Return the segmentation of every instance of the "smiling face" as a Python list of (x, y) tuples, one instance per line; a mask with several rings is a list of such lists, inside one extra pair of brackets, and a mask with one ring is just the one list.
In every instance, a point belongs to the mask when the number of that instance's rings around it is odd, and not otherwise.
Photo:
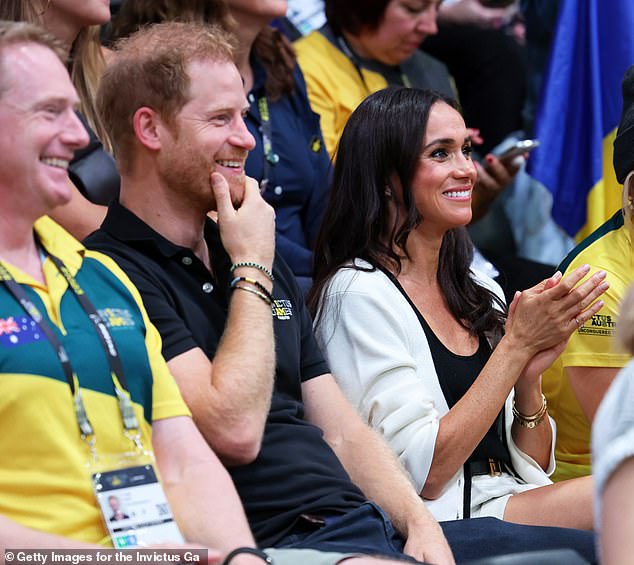
[(455, 109), (443, 102), (435, 102), (430, 111), (423, 147), (418, 166), (412, 181), (412, 196), (419, 213), (422, 217), (421, 229), (430, 230), (439, 235), (444, 234), (449, 229), (468, 224), (471, 219), (471, 200), (472, 192), (477, 176), (475, 165), (471, 158), (471, 142), (462, 117)]
[(54, 207), (69, 201), (71, 192), (67, 169), (75, 151), (88, 143), (88, 134), (73, 110), (79, 101), (67, 72), (58, 57), (48, 48), (32, 43), (12, 45), (2, 50), (0, 58), (2, 81), (2, 92), (0, 96), (0, 153), (3, 157), (0, 166), (0, 189), (9, 197), (13, 196), (38, 215), (46, 214)]
[(192, 62), (187, 66), (190, 79), (189, 99), (174, 118), (173, 123), (165, 125), (157, 167), (160, 175), (169, 189), (204, 212), (215, 209), (215, 201), (210, 181), (211, 172), (219, 172), (227, 179), (234, 205), (239, 205), (244, 197), (245, 175), (244, 167), (248, 153), (255, 146), (255, 140), (246, 127), (243, 117), (248, 108), (240, 75), (234, 63), (206, 60)]
[(106, 23), (110, 20), (110, 0), (53, 0), (47, 3), (47, 0), (44, 0), (41, 12), (42, 13), (45, 25), (50, 21), (61, 21), (72, 22), (78, 29), (92, 25), (100, 25)]
[(389, 65), (399, 65), (409, 58), (416, 50), (426, 37), (437, 33), (436, 17), (440, 0), (391, 0), (386, 7), (381, 21), (376, 29), (363, 29), (355, 38), (358, 44), (359, 54), (366, 58), (373, 59)]

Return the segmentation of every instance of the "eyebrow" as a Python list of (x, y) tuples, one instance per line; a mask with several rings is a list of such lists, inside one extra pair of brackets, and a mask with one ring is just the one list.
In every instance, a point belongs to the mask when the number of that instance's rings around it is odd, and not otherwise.
[(36, 101), (33, 105), (33, 109), (38, 110), (50, 104), (61, 105), (65, 105), (70, 103), (74, 108), (78, 108), (80, 103), (79, 99), (75, 99), (69, 100), (68, 98), (61, 96), (51, 96)]
[[(210, 108), (205, 111), (205, 115), (209, 117), (213, 116), (214, 114), (223, 113), (232, 113), (236, 110), (234, 107), (224, 106), (219, 106), (214, 108)], [(251, 109), (249, 105), (245, 105), (237, 111), (242, 114), (247, 112)]]
[[(451, 138), (438, 138), (425, 145), (422, 150), (425, 150), (435, 145), (447, 145), (456, 143), (455, 139)], [(470, 136), (465, 136), (463, 143), (469, 143), (472, 141)]]

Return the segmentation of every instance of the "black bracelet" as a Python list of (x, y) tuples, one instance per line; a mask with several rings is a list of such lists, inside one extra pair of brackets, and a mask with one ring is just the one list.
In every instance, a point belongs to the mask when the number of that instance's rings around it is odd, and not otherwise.
[(258, 289), (264, 294), (265, 294), (271, 303), (273, 303), (273, 297), (266, 287), (257, 280), (250, 277), (242, 276), (236, 276), (230, 283), (230, 288), (234, 288), (238, 286), (237, 283), (241, 282), (245, 282), (254, 285)]
[(266, 564), (272, 565), (273, 561), (265, 552), (261, 550), (256, 548), (246, 547), (238, 547), (230, 552), (223, 561), (223, 565), (229, 565), (233, 558), (240, 554), (249, 554), (254, 555), (261, 558)]
[(243, 262), (235, 263), (230, 266), (230, 272), (233, 273), (235, 269), (243, 267), (248, 267), (257, 269), (264, 273), (273, 283), (274, 277), (272, 271), (266, 267), (258, 263), (249, 261), (245, 261)]

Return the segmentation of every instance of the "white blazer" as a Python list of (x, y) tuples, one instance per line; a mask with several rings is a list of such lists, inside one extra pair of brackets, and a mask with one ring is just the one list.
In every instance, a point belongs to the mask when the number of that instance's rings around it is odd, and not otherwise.
[[(401, 293), (383, 272), (377, 270), (369, 272), (349, 268), (340, 268), (325, 290), (322, 299), (322, 312), (316, 328), (316, 336), (337, 381), (347, 397), (368, 424), (383, 435), (410, 475), (417, 492), (421, 493), (430, 469), (440, 420), (449, 410), (441, 389), (425, 334), (413, 309)], [(516, 446), (511, 435), (513, 391), (505, 402), (506, 435), (513, 467), (525, 483), (536, 486), (551, 484), (549, 476), (555, 469), (554, 448), (555, 427), (552, 419), (553, 437), (549, 467), (546, 472), (531, 458)], [(438, 520), (462, 519), (464, 479), (462, 467), (447, 484), (441, 496), (434, 500), (426, 500), (427, 506)], [(502, 290), (493, 280), (472, 270), (473, 277), (503, 299)], [(510, 492), (497, 492), (492, 477), (491, 498), (504, 495)], [(355, 265), (370, 269), (367, 262), (357, 259)]]

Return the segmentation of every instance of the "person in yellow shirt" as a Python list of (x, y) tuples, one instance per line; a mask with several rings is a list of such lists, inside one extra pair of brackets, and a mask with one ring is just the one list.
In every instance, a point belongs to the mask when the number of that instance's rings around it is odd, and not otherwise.
[(593, 270), (606, 270), (610, 288), (603, 297), (605, 304), (601, 310), (573, 333), (565, 350), (544, 375), (543, 390), (548, 400), (550, 413), (557, 423), (557, 439), (555, 452), (557, 467), (553, 480), (561, 480), (591, 474), (590, 436), (592, 422), (600, 402), (618, 372), (631, 358), (630, 354), (620, 350), (615, 346), (614, 335), (618, 310), (627, 288), (634, 282), (634, 253), (632, 249), (632, 197), (634, 193), (633, 171), (634, 167), (634, 65), (628, 69), (623, 80), (623, 110), (614, 145), (614, 167), (618, 181), (624, 183), (623, 194), (624, 206), (615, 215), (579, 244), (562, 262), (558, 269), (566, 274), (585, 262), (593, 266)]
[[(351, 113), (365, 97), (372, 93), (392, 85), (430, 89), (455, 98), (452, 80), (446, 67), (441, 62), (418, 49), (423, 39), (438, 32), (436, 21), (440, 0), (405, 2), (401, 0), (325, 0), (327, 24), (295, 42), (298, 61), (305, 78), (310, 103), (314, 111), (319, 114), (322, 133), (329, 154), (334, 158), (340, 136)], [(516, 164), (501, 161), (491, 154), (487, 154), (482, 164), (476, 163), (478, 175), (473, 205), (474, 221), (484, 215), (493, 201), (509, 184), (518, 170)], [(482, 141), (477, 130), (471, 130), (472, 141), (476, 144)]]

